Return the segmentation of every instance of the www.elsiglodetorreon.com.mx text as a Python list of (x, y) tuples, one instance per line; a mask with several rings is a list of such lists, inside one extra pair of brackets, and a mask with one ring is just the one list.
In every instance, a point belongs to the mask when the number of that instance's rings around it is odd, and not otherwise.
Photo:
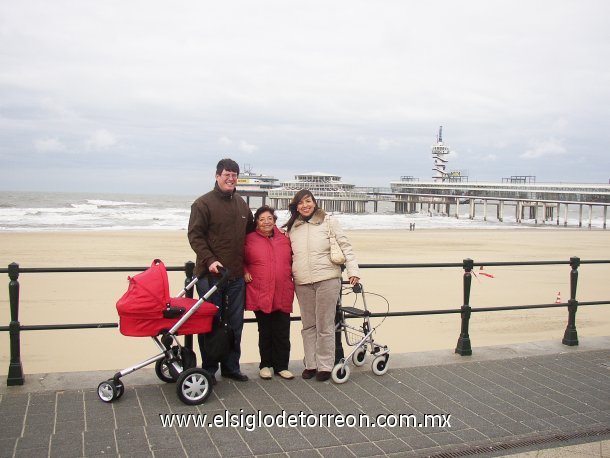
[(226, 412), (212, 415), (204, 414), (159, 414), (161, 427), (175, 427), (224, 428), (228, 427), (242, 428), (249, 432), (259, 428), (279, 427), (292, 428), (339, 427), (354, 427), (358, 428), (377, 427), (402, 428), (402, 427), (419, 428), (435, 427), (440, 428), (450, 428), (451, 414), (425, 414), (421, 415), (407, 414), (381, 414), (372, 416), (362, 413), (354, 414), (328, 413), (306, 413), (302, 411), (295, 413), (282, 412), (278, 414), (266, 414), (259, 411), (255, 413), (246, 413), (241, 409), (236, 413)]

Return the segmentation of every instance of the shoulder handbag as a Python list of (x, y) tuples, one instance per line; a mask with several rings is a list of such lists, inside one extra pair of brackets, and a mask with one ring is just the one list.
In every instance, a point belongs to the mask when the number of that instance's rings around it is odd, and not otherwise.
[(341, 248), (336, 239), (336, 237), (332, 228), (330, 217), (327, 217), (328, 234), (330, 245), (330, 259), (333, 264), (338, 265), (343, 265), (346, 261), (345, 256)]
[(218, 315), (214, 317), (212, 329), (209, 333), (205, 334), (204, 341), (204, 351), (206, 360), (211, 361), (220, 362), (226, 359), (234, 345), (234, 332), (225, 319), (225, 313), (226, 305), (224, 302), (226, 298), (223, 295), (223, 305), (222, 305)]

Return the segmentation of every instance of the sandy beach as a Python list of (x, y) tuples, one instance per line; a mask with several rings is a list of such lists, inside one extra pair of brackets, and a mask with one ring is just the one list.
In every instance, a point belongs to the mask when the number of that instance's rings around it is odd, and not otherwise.
[[(610, 235), (605, 231), (554, 228), (549, 229), (476, 230), (352, 231), (348, 233), (360, 263), (460, 263), (465, 257), (480, 262), (546, 260), (562, 261), (576, 255), (583, 260), (610, 259)], [(179, 266), (194, 258), (184, 231), (101, 232), (76, 232), (0, 233), (0, 262), (5, 266), (14, 261), (25, 267), (147, 266), (155, 258), (160, 258), (169, 266)], [(22, 274), (20, 278), (21, 325), (75, 323), (117, 322), (115, 303), (127, 288), (127, 273)], [(90, 330), (28, 331), (22, 334), (21, 349), (24, 373), (35, 373), (92, 370), (115, 370), (130, 366), (155, 354), (156, 348), (149, 338), (123, 337), (116, 328)], [(462, 304), (463, 269), (458, 268), (420, 268), (416, 269), (362, 269), (362, 278), (368, 306), (373, 312), (385, 312), (389, 308), (391, 312), (459, 308)], [(559, 291), (564, 302), (569, 298), (569, 266), (541, 266), (489, 267), (482, 270), (495, 278), (479, 275), (473, 279), (470, 305), (475, 307), (553, 303)], [(567, 310), (562, 308), (530, 311), (510, 311), (472, 314), (470, 336), (474, 353), (477, 346), (496, 345), (543, 340), (561, 339), (567, 323)], [(452, 353), (460, 333), (460, 314), (414, 317), (395, 317), (373, 320), (377, 326), (376, 339), (398, 353), (445, 349)], [(577, 298), (580, 302), (610, 299), (610, 265), (585, 265), (580, 267)], [(579, 336), (610, 336), (610, 310), (606, 304), (579, 308), (576, 322)], [(242, 345), (242, 362), (258, 362), (256, 324), (246, 324)], [(302, 355), (299, 321), (292, 324), (292, 359), (300, 359)], [(5, 326), (10, 320), (8, 289), (6, 285), (0, 295), (0, 318)], [(8, 332), (0, 333), (0, 364), (8, 371), (9, 357)], [(171, 294), (179, 293), (184, 280), (183, 273), (170, 273)], [(345, 298), (347, 305), (353, 304), (354, 294)]]

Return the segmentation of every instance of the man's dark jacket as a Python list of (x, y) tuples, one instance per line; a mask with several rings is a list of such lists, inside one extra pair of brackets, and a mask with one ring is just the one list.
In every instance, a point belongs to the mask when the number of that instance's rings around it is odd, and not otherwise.
[(229, 270), (229, 279), (235, 279), (243, 276), (244, 245), (246, 233), (254, 229), (253, 215), (243, 198), (236, 192), (228, 193), (222, 192), (216, 184), (213, 190), (200, 197), (192, 204), (188, 230), (188, 237), (190, 244), (196, 255), (195, 275), (199, 275), (207, 271), (212, 262), (218, 261)]

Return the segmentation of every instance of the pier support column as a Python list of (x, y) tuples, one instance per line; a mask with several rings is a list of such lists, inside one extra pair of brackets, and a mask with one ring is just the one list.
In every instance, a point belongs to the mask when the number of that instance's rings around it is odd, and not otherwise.
[(487, 221), (487, 200), (486, 198), (483, 202), (483, 220), (486, 221)]
[(564, 212), (564, 227), (566, 227), (568, 222), (568, 205), (569, 204), (565, 203)]
[(606, 224), (607, 218), (607, 213), (608, 207), (606, 206), (604, 206), (603, 215), (603, 229), (606, 229), (607, 222)]
[(459, 207), (460, 203), (458, 198), (456, 198), (455, 216), (456, 219), (459, 219)]
[(589, 217), (588, 228), (591, 229), (592, 225), (592, 210), (593, 206), (591, 205), (589, 205)]
[(499, 216), (498, 220), (501, 222), (503, 222), (504, 210), (504, 201), (500, 201), (499, 204)]
[(579, 228), (582, 227), (582, 222), (583, 210), (583, 206), (581, 203), (579, 206), (579, 225), (578, 223)]

